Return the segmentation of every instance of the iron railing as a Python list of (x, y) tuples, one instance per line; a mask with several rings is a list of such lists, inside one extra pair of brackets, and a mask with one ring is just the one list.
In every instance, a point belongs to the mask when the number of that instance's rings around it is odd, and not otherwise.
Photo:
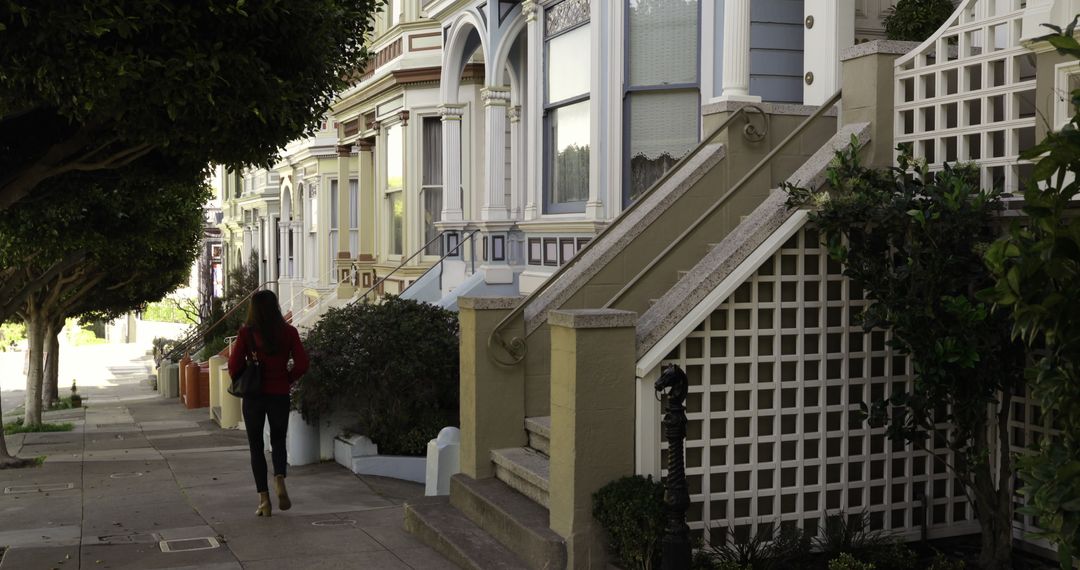
[[(628, 219), (628, 214), (645, 201), (646, 197), (654, 192), (673, 175), (712, 142), (744, 110), (752, 106), (741, 108), (730, 116), (706, 139), (676, 164), (644, 194), (640, 197), (618, 218), (610, 224), (592, 240), (568, 263), (564, 265), (509, 313), (494, 327), (487, 340), (488, 354), (496, 363), (510, 367), (521, 362), (527, 354), (527, 334), (507, 340), (502, 336), (503, 330), (515, 319), (524, 314), (524, 309), (560, 278), (592, 247), (623, 220)], [(837, 91), (811, 115), (801, 123), (732, 186), (704, 213), (640, 271), (603, 306), (608, 308), (623, 295), (663, 258), (677, 247), (733, 194), (754, 177), (778, 154), (810, 125), (834, 107), (840, 100), (843, 92)], [(510, 361), (502, 360), (493, 349), (496, 344), (510, 357)], [(753, 128), (747, 117), (747, 124), (743, 132), (749, 137)], [(752, 107), (763, 114), (760, 108)]]
[[(425, 252), (429, 246), (437, 240), (441, 240), (447, 232), (443, 231), (428, 241), (391, 271), (373, 283), (371, 287), (351, 301), (348, 305), (365, 300), (371, 293), (376, 291), (393, 275), (406, 266), (409, 262)], [(471, 269), (475, 274), (475, 250), (473, 238), (480, 230), (474, 230), (467, 234), (454, 248), (442, 253), (439, 260), (420, 275), (410, 286), (418, 282), (429, 272), (433, 270), (436, 265), (440, 267), (439, 281), (441, 290), (442, 277), (441, 268), (444, 260), (451, 255), (457, 255), (466, 241), (470, 242), (470, 257)]]
[(701, 214), (670, 243), (623, 286), (602, 308), (610, 308), (619, 300), (650, 271), (669, 254), (678, 247), (709, 218), (736, 192), (757, 175), (760, 170), (766, 165), (793, 140), (805, 127), (828, 111), (842, 97), (839, 90), (825, 103), (778, 144), (760, 161), (711, 205), (708, 209)]
[[(545, 292), (550, 286), (556, 282), (588, 252), (610, 232), (617, 227), (651, 195), (661, 187), (679, 170), (694, 159), (739, 117), (744, 117), (743, 135), (751, 141), (760, 141), (768, 134), (768, 116), (761, 107), (754, 105), (741, 106), (725, 119), (714, 131), (674, 165), (623, 211), (621, 215), (604, 228), (566, 263), (559, 268), (533, 291), (494, 327), (487, 340), (488, 353), (499, 365), (510, 366), (515, 365), (523, 360), (527, 351), (527, 344), (523, 337), (515, 337), (507, 341), (502, 335), (503, 330), (515, 319), (522, 315), (526, 307)], [(764, 129), (758, 130), (753, 124), (748, 113), (760, 114), (764, 121)], [(492, 348), (496, 344), (511, 357), (510, 361), (501, 360)]]
[(228, 310), (216, 321), (210, 325), (198, 328), (186, 336), (164, 355), (164, 359), (175, 360), (205, 340), (205, 335), (221, 324), (240, 309), (246, 307), (246, 302), (257, 292), (265, 289), (267, 285), (276, 284), (276, 279), (262, 283)]

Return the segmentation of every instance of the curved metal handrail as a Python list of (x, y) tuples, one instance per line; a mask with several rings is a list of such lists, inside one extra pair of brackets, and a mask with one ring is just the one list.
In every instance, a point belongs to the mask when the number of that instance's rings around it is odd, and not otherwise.
[[(430, 266), (405, 289), (402, 294), (417, 283), (419, 283), (427, 274), (431, 272), (437, 267), (441, 267), (446, 258), (452, 255), (460, 254), (462, 248), (466, 242), (474, 238), (475, 235), (481, 231), (477, 229), (468, 232), (465, 236), (452, 250), (442, 253), (439, 259)], [(442, 234), (446, 234), (445, 230)]]
[(208, 332), (224, 322), (229, 317), (241, 308), (257, 292), (265, 289), (268, 284), (276, 284), (278, 280), (270, 280), (261, 284), (239, 301), (220, 318), (215, 322), (210, 325), (199, 328), (189, 334), (168, 352), (164, 354), (164, 358), (171, 360), (177, 356), (182, 354), (196, 344)]
[[(348, 303), (347, 306), (367, 299), (368, 295), (374, 291), (399, 270), (406, 266), (409, 262), (426, 251), (427, 247), (444, 236), (447, 232), (443, 231), (428, 241), (391, 271), (373, 283), (373, 285), (362, 294)], [(473, 230), (454, 248), (453, 252), (459, 252), (462, 245), (476, 234), (480, 230)], [(447, 252), (442, 254), (437, 264), (441, 263), (452, 252)], [(421, 276), (426, 275), (436, 264), (432, 264)]]
[[(768, 116), (760, 106), (750, 104), (740, 107), (729, 116), (707, 137), (666, 172), (628, 207), (615, 220), (602, 230), (591, 240), (567, 263), (561, 267), (533, 291), (494, 327), (487, 340), (488, 354), (498, 364), (505, 366), (512, 366), (521, 362), (526, 355), (527, 345), (524, 338), (516, 337), (507, 342), (502, 336), (502, 331), (511, 321), (523, 313), (526, 306), (541, 295), (573, 266), (613, 228), (618, 226), (652, 194), (672, 177), (679, 169), (692, 160), (710, 144), (739, 117), (744, 117), (746, 123), (743, 127), (743, 135), (752, 142), (760, 141), (767, 135), (769, 123)], [(763, 130), (759, 130), (752, 124), (749, 115), (750, 111), (762, 116), (764, 124)], [(510, 361), (501, 360), (492, 349), (496, 343), (511, 357)]]
[(821, 116), (838, 101), (842, 93), (838, 90), (831, 98), (794, 130), (737, 182), (733, 185), (691, 224), (684, 230), (619, 290), (602, 308), (608, 309), (620, 299), (664, 258), (677, 247), (707, 219), (713, 215), (727, 200), (731, 196), (750, 180), (788, 144), (809, 124)]

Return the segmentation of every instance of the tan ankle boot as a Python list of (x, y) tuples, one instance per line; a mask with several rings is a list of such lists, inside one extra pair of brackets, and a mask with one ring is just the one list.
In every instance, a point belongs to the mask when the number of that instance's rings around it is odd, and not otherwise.
[(260, 502), (256, 512), (256, 516), (262, 516), (271, 517), (271, 504), (268, 492), (259, 492)]
[(291, 508), (291, 501), (288, 495), (285, 483), (285, 477), (282, 475), (276, 475), (274, 480), (275, 484), (275, 489), (278, 497), (280, 510), (284, 511)]

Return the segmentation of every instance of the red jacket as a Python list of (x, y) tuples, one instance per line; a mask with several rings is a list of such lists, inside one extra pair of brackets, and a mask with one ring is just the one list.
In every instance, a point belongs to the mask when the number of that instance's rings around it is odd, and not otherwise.
[[(289, 395), (290, 385), (302, 376), (309, 368), (309, 358), (301, 342), (297, 329), (286, 324), (281, 336), (282, 342), (274, 355), (265, 352), (262, 336), (258, 331), (253, 331), (256, 345), (254, 351), (261, 365), (264, 394), (279, 395)], [(230, 376), (235, 377), (241, 373), (246, 364), (245, 356), (250, 352), (248, 326), (242, 326), (230, 354), (228, 365)], [(287, 366), (290, 355), (293, 360), (293, 367), (290, 371)]]

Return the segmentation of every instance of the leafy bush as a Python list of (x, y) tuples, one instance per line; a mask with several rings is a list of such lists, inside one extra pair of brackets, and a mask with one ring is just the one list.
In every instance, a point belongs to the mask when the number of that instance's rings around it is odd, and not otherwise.
[(893, 40), (922, 42), (927, 39), (940, 28), (955, 10), (955, 3), (951, 0), (899, 0), (888, 12), (882, 22), (888, 39)]
[(937, 552), (933, 560), (927, 570), (966, 570), (966, 564), (963, 560), (947, 558), (943, 553)]
[(666, 524), (663, 485), (650, 477), (630, 476), (610, 482), (593, 495), (593, 516), (606, 531), (610, 540), (610, 552), (626, 570), (648, 570), (660, 567), (661, 544)]
[(714, 562), (722, 567), (743, 568), (747, 570), (769, 570), (775, 568), (785, 568), (792, 564), (804, 562), (805, 558), (810, 555), (811, 541), (798, 527), (782, 525), (777, 529), (770, 525), (762, 525), (756, 534), (749, 536), (737, 536), (719, 543), (714, 543), (709, 546)]
[[(808, 219), (821, 230), (830, 258), (843, 266), (843, 274), (864, 291), (869, 303), (858, 316), (864, 330), (889, 330), (893, 336), (886, 343), (899, 355), (909, 357), (914, 381), (906, 388), (863, 406), (872, 427), (887, 425), (890, 438), (908, 442), (915, 450), (934, 450), (933, 457), (951, 471), (971, 497), (983, 540), (979, 563), (986, 570), (1010, 569), (1012, 530), (1011, 455), (1008, 438), (1011, 400), (1023, 384), (1024, 346), (1010, 338), (1011, 324), (1005, 315), (992, 313), (991, 306), (975, 296), (994, 279), (984, 264), (983, 251), (1001, 233), (995, 215), (1001, 208), (1000, 191), (979, 189), (978, 170), (970, 165), (946, 165), (942, 171), (931, 173), (924, 162), (911, 157), (909, 148), (902, 148), (895, 168), (873, 169), (860, 166), (856, 140), (829, 167), (829, 199)], [(792, 188), (792, 202), (805, 204), (814, 193)], [(952, 424), (945, 434), (934, 427), (942, 423)]]
[(861, 552), (859, 558), (874, 565), (879, 570), (914, 570), (918, 563), (918, 555), (902, 542), (895, 541), (889, 544), (876, 546)]
[(827, 554), (853, 553), (875, 549), (879, 549), (890, 543), (888, 535), (872, 528), (869, 512), (848, 515), (842, 514), (827, 517), (821, 532), (815, 541), (818, 550)]
[(309, 332), (304, 342), (311, 359), (311, 368), (293, 388), (293, 405), (310, 424), (337, 411), (345, 412), (361, 432), (379, 445), (381, 453), (394, 454), (408, 453), (422, 455), (427, 441), (435, 436), (441, 427), (457, 424), (459, 385), (458, 321), (456, 313), (424, 303), (387, 296), (379, 304), (359, 303), (328, 311)]
[(828, 565), (828, 570), (875, 570), (875, 565), (871, 563), (865, 563), (857, 559), (848, 553), (842, 553), (840, 556), (830, 561)]
[[(1026, 503), (1018, 512), (1035, 517), (1041, 529), (1037, 535), (1057, 546), (1061, 568), (1072, 568), (1080, 553), (1080, 436), (1080, 330), (1080, 246), (1080, 221), (1072, 215), (1073, 201), (1080, 188), (1075, 172), (1080, 168), (1080, 112), (1059, 130), (1050, 131), (1043, 141), (1023, 152), (1021, 158), (1036, 162), (1032, 174), (1026, 182), (1023, 211), (1028, 220), (1012, 224), (1006, 237), (987, 250), (986, 260), (996, 277), (995, 286), (985, 294), (1014, 319), (1013, 333), (1033, 349), (1026, 375), (1031, 393), (1044, 410), (1054, 410), (1054, 425), (1060, 432), (1039, 442), (1036, 453), (1022, 455), (1018, 460)], [(1048, 25), (1055, 33), (1042, 38), (1070, 60), (1080, 59), (1080, 44), (1074, 36), (1077, 19), (1064, 29)], [(1069, 94), (1074, 108), (1080, 103), (1080, 89)]]

